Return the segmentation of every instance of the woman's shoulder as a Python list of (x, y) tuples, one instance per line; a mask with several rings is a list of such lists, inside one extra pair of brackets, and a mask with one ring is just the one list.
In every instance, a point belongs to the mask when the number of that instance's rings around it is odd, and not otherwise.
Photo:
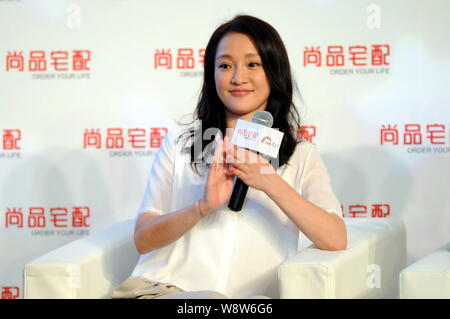
[(302, 167), (306, 164), (310, 164), (319, 160), (320, 160), (320, 156), (319, 151), (317, 145), (313, 143), (306, 140), (300, 140), (297, 144), (294, 151), (289, 160), (288, 164), (294, 167)]
[(188, 137), (190, 132), (193, 132), (195, 125), (194, 123), (190, 124), (179, 124), (177, 123), (173, 125), (168, 129), (168, 134), (164, 137), (167, 138), (167, 142), (171, 144), (173, 146), (179, 144), (181, 140), (185, 137)]
[(296, 149), (310, 149), (316, 147), (316, 144), (315, 144), (304, 139), (300, 139), (297, 144), (296, 147)]
[(315, 144), (306, 140), (302, 139), (303, 140), (299, 140), (296, 146), (292, 157), (298, 159), (307, 157), (312, 152), (317, 151), (316, 146)]

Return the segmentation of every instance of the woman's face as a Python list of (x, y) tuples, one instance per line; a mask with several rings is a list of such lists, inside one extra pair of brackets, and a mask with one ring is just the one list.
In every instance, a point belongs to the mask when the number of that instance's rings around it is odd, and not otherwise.
[(225, 106), (226, 110), (227, 122), (234, 126), (235, 122), (238, 118), (250, 121), (254, 113), (265, 109), (270, 93), (270, 86), (262, 65), (262, 61), (255, 46), (252, 41), (247, 35), (233, 32), (224, 36), (219, 43), (215, 58), (215, 82), (217, 94)]

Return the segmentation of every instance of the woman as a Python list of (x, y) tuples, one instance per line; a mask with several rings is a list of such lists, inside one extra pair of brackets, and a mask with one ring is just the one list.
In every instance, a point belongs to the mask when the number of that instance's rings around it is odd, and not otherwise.
[[(332, 191), (326, 169), (314, 146), (306, 141), (296, 141), (296, 130), (299, 126), (298, 114), (292, 101), (292, 83), (287, 53), (283, 43), (276, 30), (264, 21), (250, 16), (238, 16), (217, 28), (209, 41), (205, 53), (205, 66), (203, 87), (195, 113), (197, 118), (193, 126), (168, 134), (155, 159), (149, 178), (145, 196), (138, 214), (135, 231), (135, 246), (142, 255), (131, 277), (114, 291), (113, 298), (245, 298), (255, 296), (278, 297), (277, 267), (286, 259), (312, 243), (323, 250), (341, 250), (346, 248), (346, 231), (340, 206)], [(267, 160), (253, 152), (235, 147), (230, 143), (231, 131), (238, 119), (250, 121), (255, 113), (264, 109), (274, 116), (274, 127), (285, 133), (277, 161), (278, 165), (273, 168)], [(240, 212), (233, 212), (226, 207), (232, 191), (235, 175), (250, 187), (243, 208)], [(203, 157), (214, 148), (214, 158), (211, 164)], [(211, 144), (207, 133), (216, 128), (216, 138)]]

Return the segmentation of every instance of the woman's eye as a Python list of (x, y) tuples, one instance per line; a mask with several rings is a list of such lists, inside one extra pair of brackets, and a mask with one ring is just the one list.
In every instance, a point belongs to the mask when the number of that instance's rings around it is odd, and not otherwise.
[(220, 63), (219, 68), (223, 69), (227, 69), (230, 68), (230, 65), (226, 64), (221, 64)]
[(256, 67), (260, 65), (260, 63), (254, 62), (250, 63), (249, 62), (249, 66), (253, 68), (254, 67)]

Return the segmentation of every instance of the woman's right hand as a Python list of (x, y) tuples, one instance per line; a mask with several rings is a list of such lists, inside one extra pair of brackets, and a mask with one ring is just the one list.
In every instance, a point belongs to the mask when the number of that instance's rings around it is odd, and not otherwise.
[(203, 203), (200, 203), (202, 211), (206, 211), (208, 214), (224, 205), (229, 199), (232, 193), (234, 178), (234, 174), (230, 173), (228, 167), (229, 165), (226, 161), (226, 150), (230, 142), (227, 136), (225, 136), (224, 140), (219, 141), (215, 153), (213, 162), (212, 162), (205, 187), (205, 192), (203, 200)]

